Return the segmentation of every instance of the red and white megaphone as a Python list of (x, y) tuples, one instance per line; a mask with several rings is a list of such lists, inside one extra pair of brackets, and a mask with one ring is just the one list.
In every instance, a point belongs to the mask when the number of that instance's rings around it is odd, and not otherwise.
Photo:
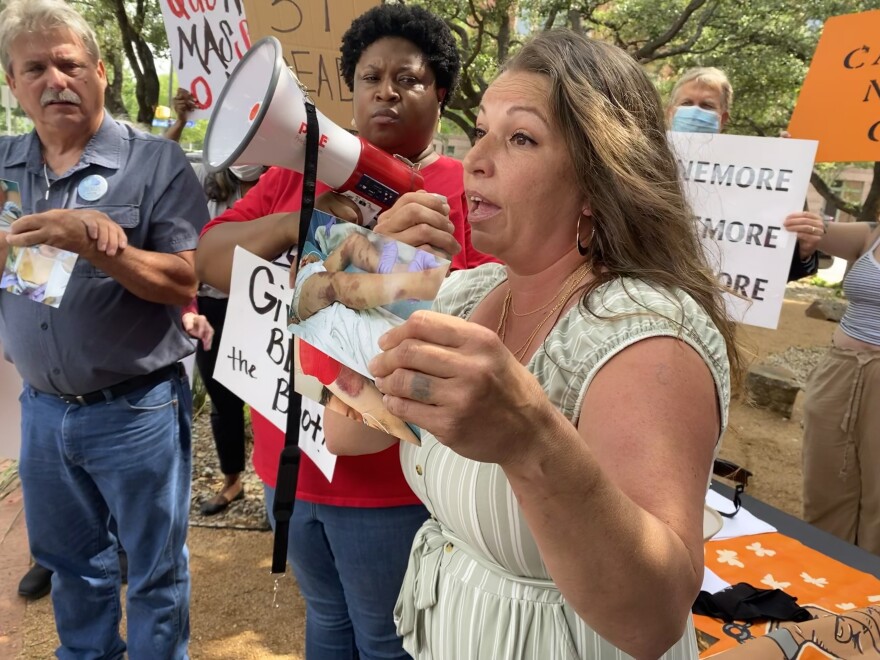
[[(283, 61), (280, 41), (273, 37), (267, 37), (253, 44), (241, 60), (223, 89), (213, 111), (205, 140), (203, 157), (208, 171), (215, 172), (233, 165), (274, 165), (300, 172), (304, 169), (306, 134), (305, 89)], [(360, 198), (367, 203), (361, 205), (366, 226), (372, 225), (378, 213), (392, 206), (401, 194), (424, 188), (424, 179), (408, 162), (392, 156), (340, 127), (318, 111), (319, 143), (317, 178), (335, 190)]]

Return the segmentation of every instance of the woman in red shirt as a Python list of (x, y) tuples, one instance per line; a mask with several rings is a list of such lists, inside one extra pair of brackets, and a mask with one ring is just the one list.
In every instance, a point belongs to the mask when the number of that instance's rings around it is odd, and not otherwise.
[[(403, 478), (396, 445), (381, 453), (338, 458), (331, 483), (307, 456), (302, 455), (294, 511), (290, 524), (289, 558), (307, 605), (306, 654), (308, 659), (407, 658), (395, 631), (392, 615), (414, 535), (428, 514)], [(356, 127), (360, 136), (388, 152), (401, 155), (419, 166), (427, 192), (408, 193), (380, 218), (377, 230), (414, 245), (431, 244), (453, 254), (453, 268), (468, 268), (492, 260), (471, 248), (461, 162), (434, 153), (432, 142), (439, 118), (456, 85), (461, 66), (455, 42), (445, 22), (420, 7), (384, 5), (373, 8), (355, 20), (343, 38), (341, 70), (352, 92)], [(196, 257), (201, 279), (228, 291), (233, 249), (236, 243), (263, 258), (272, 258), (296, 244), (298, 221), (290, 214), (299, 210), (302, 176), (288, 170), (272, 167), (245, 198), (205, 227)], [(254, 467), (266, 486), (267, 507), (271, 511), (280, 452), (284, 444), (284, 433), (254, 412)], [(367, 435), (379, 432), (331, 411), (325, 411), (324, 432)], [(318, 194), (328, 190), (319, 184)], [(446, 202), (429, 192), (445, 196)]]

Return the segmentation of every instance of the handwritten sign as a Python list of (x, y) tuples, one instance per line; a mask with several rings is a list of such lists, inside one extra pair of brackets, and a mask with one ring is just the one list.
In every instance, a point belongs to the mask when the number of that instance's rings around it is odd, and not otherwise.
[(816, 158), (818, 162), (880, 161), (880, 10), (829, 18), (826, 22), (788, 128), (793, 137), (820, 140)]
[(690, 203), (695, 213), (698, 234), (721, 281), (735, 293), (727, 296), (727, 307), (736, 321), (767, 328), (777, 328), (796, 237), (782, 227), (783, 219), (790, 213), (802, 210), (807, 191), (817, 145), (815, 141), (671, 132), (669, 138), (676, 153)]
[[(213, 376), (283, 432), (286, 427), (289, 400), (291, 360), (287, 327), (291, 294), (288, 288), (290, 254), (281, 257), (278, 261), (287, 262), (286, 266), (266, 261), (237, 246), (234, 255), (229, 303), (231, 313), (227, 314)], [(323, 406), (306, 399), (302, 401), (300, 447), (330, 480), (334, 471), (336, 457), (327, 451), (323, 432)], [(319, 399), (321, 383), (300, 373), (296, 376), (297, 386), (313, 399)]]
[(234, 255), (229, 307), (236, 312), (227, 315), (214, 373), (214, 377), (283, 431), (286, 426), (290, 370), (289, 337), (286, 329), (290, 296), (288, 289), (289, 271), (283, 267), (264, 260), (237, 246)]
[(241, 0), (160, 0), (172, 58), (181, 86), (189, 90), (199, 104), (199, 108), (190, 115), (190, 119), (206, 119), (210, 117), (213, 106), (228, 78), (250, 45), (247, 22)]
[(292, 67), (300, 81), (306, 86), (318, 109), (326, 116), (344, 128), (349, 127), (353, 114), (351, 95), (341, 75), (339, 66), (341, 38), (354, 19), (380, 2), (376, 0), (289, 0), (282, 2), (275, 0), (244, 0), (251, 39), (256, 41), (267, 36), (275, 36), (282, 43), (285, 62)]
[[(329, 481), (332, 481), (336, 460), (336, 456), (327, 450), (324, 435), (324, 419), (326, 414), (325, 407), (307, 398), (302, 398), (302, 404), (300, 426), (299, 445), (301, 449), (315, 464)], [(299, 374), (296, 381), (299, 382)]]

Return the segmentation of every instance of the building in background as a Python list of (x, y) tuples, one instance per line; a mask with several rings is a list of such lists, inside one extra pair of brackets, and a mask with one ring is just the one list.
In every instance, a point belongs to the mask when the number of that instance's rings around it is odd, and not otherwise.
[[(840, 170), (830, 187), (838, 196), (850, 203), (863, 204), (868, 196), (872, 181), (873, 169), (850, 166)], [(836, 221), (845, 222), (855, 221), (854, 217), (839, 210), (834, 203), (826, 200), (811, 186), (808, 193), (808, 205), (810, 210), (831, 217)]]

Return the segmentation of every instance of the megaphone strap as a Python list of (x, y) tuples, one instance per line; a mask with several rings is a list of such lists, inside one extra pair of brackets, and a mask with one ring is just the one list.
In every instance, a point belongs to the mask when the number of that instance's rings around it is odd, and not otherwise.
[[(297, 485), (300, 457), (300, 449), (298, 445), (301, 409), (300, 398), (295, 392), (295, 369), (290, 369), (289, 398), (285, 434), (285, 444), (279, 465), (273, 509), (276, 522), (271, 573), (285, 574), (287, 557), (289, 520), (293, 510)], [(309, 99), (305, 103), (307, 131), (296, 262), (294, 268), (299, 266), (299, 256), (303, 254), (305, 241), (310, 225), (314, 207), (316, 189), (319, 141), (319, 128), (316, 107)], [(291, 336), (288, 355), (293, 356), (295, 338)]]

